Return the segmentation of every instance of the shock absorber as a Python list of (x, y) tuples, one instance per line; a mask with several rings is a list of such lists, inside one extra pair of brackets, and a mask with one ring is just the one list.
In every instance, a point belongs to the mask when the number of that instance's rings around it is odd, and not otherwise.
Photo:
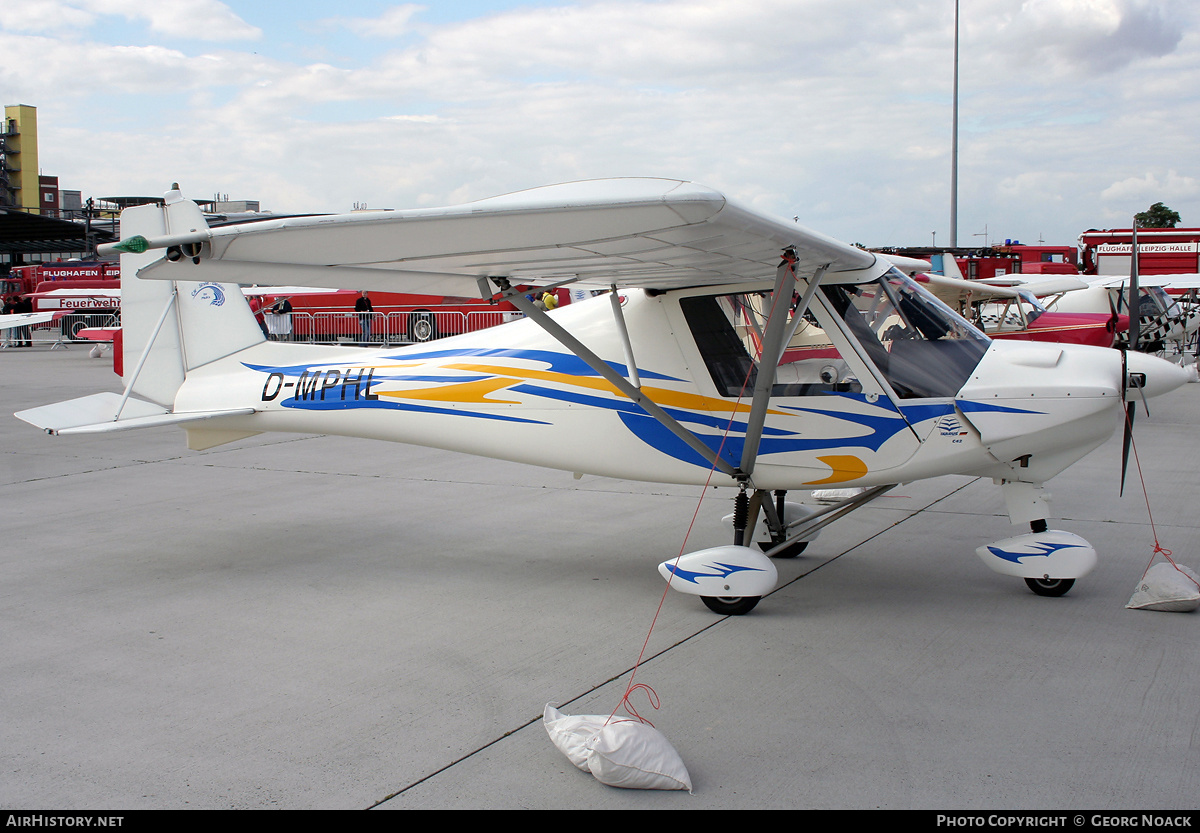
[(735, 498), (733, 523), (734, 529), (734, 544), (738, 546), (743, 545), (749, 512), (749, 501), (746, 491), (746, 486), (742, 484)]

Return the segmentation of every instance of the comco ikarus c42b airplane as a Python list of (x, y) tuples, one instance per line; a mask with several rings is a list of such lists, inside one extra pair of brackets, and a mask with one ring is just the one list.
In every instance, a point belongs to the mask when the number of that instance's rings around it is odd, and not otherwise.
[[(736, 488), (733, 541), (659, 565), (673, 588), (701, 597), (717, 613), (746, 613), (776, 584), (772, 555), (795, 555), (822, 527), (903, 482), (949, 474), (988, 476), (1000, 483), (1012, 522), (1033, 530), (977, 550), (993, 570), (1024, 579), (1040, 595), (1060, 595), (1095, 564), (1095, 550), (1079, 535), (1047, 529), (1044, 483), (1106, 440), (1120, 423), (1126, 398), (1157, 395), (1186, 382), (1186, 372), (1153, 356), (1073, 345), (991, 341), (879, 256), (736, 204), (714, 190), (683, 181), (644, 178), (589, 181), (545, 187), (455, 207), (284, 219), (209, 229), (197, 206), (172, 189), (164, 204), (129, 208), (121, 216), (121, 235), (124, 394), (104, 393), (21, 412), (18, 417), (59, 435), (175, 424), (185, 429), (189, 448), (203, 449), (269, 431), (346, 435), (430, 446), (600, 476), (682, 484), (712, 483)], [(237, 285), (290, 285), (509, 298), (528, 319), (427, 344), (384, 349), (266, 342)], [(611, 288), (610, 293), (546, 313), (525, 298), (518, 285)], [(821, 511), (785, 499), (785, 492), (831, 486), (868, 487)], [(822, 328), (831, 344), (827, 350), (785, 356), (786, 347), (805, 319)]]

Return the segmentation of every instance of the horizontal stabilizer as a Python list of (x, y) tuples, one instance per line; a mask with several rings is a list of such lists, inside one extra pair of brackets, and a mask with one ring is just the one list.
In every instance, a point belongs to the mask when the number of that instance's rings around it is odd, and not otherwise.
[(51, 434), (78, 434), (101, 433), (194, 422), (224, 416), (253, 414), (254, 408), (247, 408), (177, 413), (172, 413), (158, 405), (132, 398), (126, 401), (118, 416), (122, 396), (111, 391), (17, 412), (14, 416)]

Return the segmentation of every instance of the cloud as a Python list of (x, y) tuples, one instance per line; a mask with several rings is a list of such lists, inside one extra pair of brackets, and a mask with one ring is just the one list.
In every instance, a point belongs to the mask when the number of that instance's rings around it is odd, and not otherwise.
[[(1187, 15), (1179, 4), (1170, 0), (1153, 2), (1145, 0), (1026, 0), (995, 30), (994, 39), (1011, 61), (1037, 69), (1047, 67), (1080, 75), (1111, 73), (1142, 59), (1160, 58), (1173, 52), (1182, 39), (1181, 19)], [(973, 30), (977, 39), (990, 37), (985, 29), (976, 25)]]
[(75, 4), (96, 14), (120, 15), (129, 20), (144, 20), (152, 31), (173, 37), (213, 41), (240, 40), (256, 40), (262, 37), (262, 30), (247, 23), (224, 3), (217, 0), (76, 0)]
[(349, 17), (334, 17), (321, 21), (322, 26), (341, 26), (362, 37), (377, 38), (396, 38), (409, 34), (415, 30), (410, 20), (417, 14), (425, 10), (425, 6), (413, 4), (402, 4), (388, 9), (381, 15), (375, 18)]
[[(394, 207), (446, 204), (558, 181), (601, 176), (654, 175), (692, 179), (726, 191), (739, 200), (851, 241), (890, 244), (946, 239), (949, 190), (951, 7), (940, 0), (861, 0), (852, 7), (834, 0), (763, 0), (759, 3), (605, 0), (549, 7), (523, 7), (445, 24), (418, 23), (418, 7), (409, 3), (373, 19), (339, 18), (341, 29), (325, 28), (321, 63), (255, 55), (245, 47), (198, 51), (176, 38), (131, 46), (29, 34), (0, 34), (0, 88), (43, 111), (43, 165), (78, 188), (154, 193), (176, 177), (193, 191), (239, 193), (277, 211), (346, 210), (355, 202)], [(959, 206), (963, 238), (987, 224), (993, 236), (1070, 240), (1116, 197), (1115, 183), (1178, 184), (1182, 201), (1200, 207), (1200, 196), (1182, 186), (1198, 162), (1193, 137), (1200, 124), (1200, 45), (1192, 16), (1182, 17), (1169, 55), (1152, 57), (1166, 45), (1152, 7), (1129, 0), (974, 0), (966, 6)], [(1132, 58), (1101, 73), (1072, 49), (1103, 42), (1125, 43)], [(348, 30), (358, 20), (400, 39), (349, 52), (336, 39)], [(316, 29), (296, 19), (263, 35), (269, 46)], [(1175, 7), (1161, 3), (1164, 20)], [(297, 41), (293, 55), (312, 45)]]
[(1193, 200), (1200, 196), (1200, 180), (1194, 177), (1179, 174), (1175, 169), (1157, 173), (1148, 172), (1141, 176), (1129, 177), (1113, 183), (1101, 192), (1101, 199), (1107, 203), (1139, 204), (1145, 201), (1148, 205), (1154, 202), (1173, 200)]
[(8, 2), (0, 16), (0, 29), (12, 32), (50, 33), (86, 27), (96, 19), (94, 15), (67, 2), (60, 0), (21, 0), (21, 2)]

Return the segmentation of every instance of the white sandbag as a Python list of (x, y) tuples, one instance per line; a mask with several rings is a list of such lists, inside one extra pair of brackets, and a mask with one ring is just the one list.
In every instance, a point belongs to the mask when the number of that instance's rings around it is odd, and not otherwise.
[(566, 715), (548, 703), (544, 711), (543, 722), (551, 741), (579, 769), (593, 774), (598, 780), (610, 786), (634, 789), (692, 790), (690, 776), (677, 752), (660, 732), (647, 724), (625, 719), (615, 719), (607, 725), (608, 715)]
[(544, 711), (544, 725), (552, 742), (577, 767), (586, 772), (590, 772), (587, 760), (588, 751), (587, 744), (603, 727), (608, 717), (604, 715), (588, 715), (572, 716), (566, 715), (548, 703)]
[(1151, 567), (1139, 583), (1125, 608), (1174, 612), (1186, 612), (1196, 610), (1200, 605), (1200, 576), (1185, 566), (1163, 562)]
[(588, 745), (587, 763), (592, 774), (599, 780), (609, 786), (633, 789), (692, 790), (690, 776), (679, 755), (662, 733), (649, 725), (633, 721), (612, 722), (600, 730)]

